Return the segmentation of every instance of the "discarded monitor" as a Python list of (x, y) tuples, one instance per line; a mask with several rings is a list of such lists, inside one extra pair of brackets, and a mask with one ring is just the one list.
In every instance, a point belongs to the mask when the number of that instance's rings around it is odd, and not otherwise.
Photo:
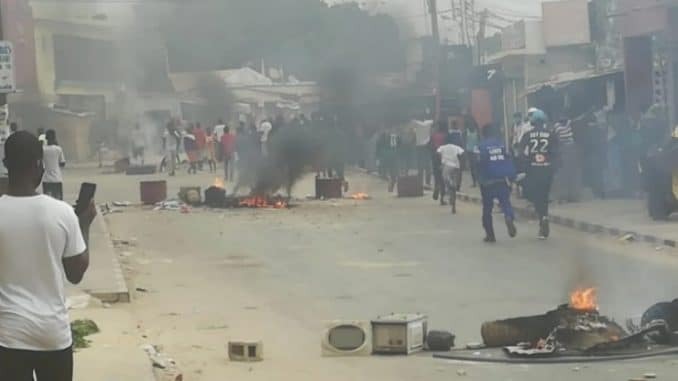
[(327, 322), (325, 328), (322, 339), (322, 355), (331, 357), (342, 356), (366, 356), (372, 354), (372, 331), (370, 321), (352, 320), (337, 320)]
[(392, 314), (379, 317), (372, 321), (373, 347), (373, 353), (380, 354), (408, 354), (423, 350), (427, 329), (427, 316), (420, 314), (405, 314)]

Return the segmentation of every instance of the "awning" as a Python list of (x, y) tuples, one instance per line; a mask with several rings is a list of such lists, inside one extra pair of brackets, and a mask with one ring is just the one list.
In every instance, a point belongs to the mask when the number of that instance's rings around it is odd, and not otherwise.
[(550, 80), (532, 85), (527, 88), (521, 97), (525, 97), (547, 87), (553, 88), (557, 90), (565, 87), (575, 82), (589, 80), (613, 75), (623, 73), (623, 69), (614, 69), (605, 71), (589, 70), (577, 72), (568, 72), (555, 75)]

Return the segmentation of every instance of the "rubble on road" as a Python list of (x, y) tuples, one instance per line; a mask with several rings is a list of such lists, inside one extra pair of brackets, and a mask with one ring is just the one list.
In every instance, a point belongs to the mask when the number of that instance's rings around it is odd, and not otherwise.
[(157, 381), (183, 381), (183, 375), (176, 362), (170, 357), (162, 352), (162, 348), (158, 346), (148, 344), (141, 347), (147, 354), (152, 365), (154, 376)]

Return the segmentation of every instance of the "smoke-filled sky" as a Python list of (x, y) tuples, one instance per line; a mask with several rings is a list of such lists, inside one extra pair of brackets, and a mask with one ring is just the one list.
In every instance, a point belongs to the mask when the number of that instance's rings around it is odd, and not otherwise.
[[(418, 36), (430, 33), (426, 4), (428, 0), (357, 0), (362, 6), (373, 11), (388, 13), (397, 19), (399, 23)], [(517, 19), (527, 17), (541, 16), (541, 3), (545, 0), (476, 0), (476, 9), (481, 10), (486, 8), (508, 19)], [(458, 32), (454, 25), (445, 14), (451, 7), (452, 0), (438, 0), (438, 9), (441, 13), (440, 26), (441, 37), (453, 40), (457, 37)], [(335, 3), (356, 2), (356, 0), (329, 0), (328, 3)]]

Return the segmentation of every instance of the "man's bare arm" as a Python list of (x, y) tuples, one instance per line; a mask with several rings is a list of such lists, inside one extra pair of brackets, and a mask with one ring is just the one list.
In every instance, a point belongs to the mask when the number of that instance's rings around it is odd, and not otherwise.
[(64, 258), (62, 262), (63, 264), (66, 277), (69, 282), (75, 285), (79, 284), (82, 280), (86, 271), (89, 266), (89, 226), (81, 226), (81, 231), (87, 247), (83, 253), (69, 258)]
[(97, 214), (95, 203), (92, 201), (89, 206), (78, 217), (79, 219), (80, 229), (86, 245), (85, 251), (78, 255), (72, 257), (66, 258), (62, 260), (66, 277), (69, 282), (73, 284), (79, 284), (82, 280), (89, 266), (89, 232), (90, 226)]

